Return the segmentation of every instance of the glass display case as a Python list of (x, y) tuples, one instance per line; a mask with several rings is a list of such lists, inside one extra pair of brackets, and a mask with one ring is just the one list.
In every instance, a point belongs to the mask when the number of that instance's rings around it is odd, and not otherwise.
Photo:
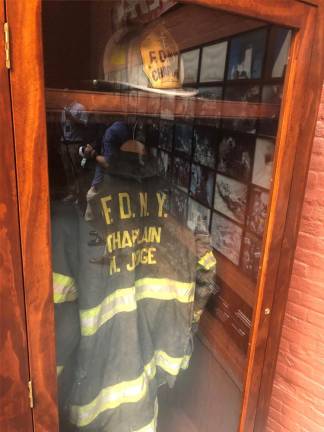
[[(21, 83), (28, 64), (12, 71), (11, 90), (15, 136), (18, 201), (30, 364), (32, 380), (39, 392), (35, 397), (34, 422), (45, 430), (76, 431), (209, 431), (263, 430), (270, 375), (263, 369), (277, 353), (266, 344), (270, 336), (279, 341), (276, 330), (271, 328), (272, 306), (281, 321), (279, 275), (283, 266), (288, 279), (294, 246), (291, 242), (285, 254), (285, 241), (290, 232), (293, 210), (301, 205), (301, 195), (290, 196), (297, 167), (302, 165), (297, 156), (302, 143), (309, 152), (310, 144), (299, 129), (287, 130), (302, 115), (292, 97), (293, 91), (300, 95), (305, 86), (303, 78), (308, 65), (297, 66), (289, 60), (306, 51), (312, 41), (305, 36), (303, 13), (310, 8), (303, 3), (289, 0), (296, 13), (292, 14), (284, 3), (276, 0), (277, 9), (263, 2), (258, 10), (244, 1), (240, 6), (222, 5), (218, 1), (193, 3), (168, 1), (35, 1), (28, 12), (16, 2), (8, 2), (8, 18), (31, 16), (37, 43), (29, 55), (38, 58), (34, 74)], [(12, 57), (16, 69), (20, 61), (17, 52)], [(57, 387), (57, 403), (52, 401)]]

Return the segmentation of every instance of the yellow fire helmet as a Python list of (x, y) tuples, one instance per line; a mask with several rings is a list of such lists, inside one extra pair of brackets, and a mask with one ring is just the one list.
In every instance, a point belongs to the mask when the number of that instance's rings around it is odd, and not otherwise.
[(183, 65), (177, 44), (169, 31), (161, 23), (144, 30), (136, 28), (130, 29), (121, 29), (114, 33), (106, 45), (103, 60), (103, 65), (105, 82), (123, 87), (124, 86), (136, 89), (169, 95), (187, 97), (193, 96), (198, 93), (196, 89), (182, 89), (183, 73)]

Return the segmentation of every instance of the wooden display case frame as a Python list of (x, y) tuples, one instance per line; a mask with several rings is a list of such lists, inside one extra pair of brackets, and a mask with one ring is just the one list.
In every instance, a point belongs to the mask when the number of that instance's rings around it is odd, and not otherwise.
[[(323, 77), (323, 5), (321, 0), (197, 0), (188, 2), (295, 28), (284, 90), (284, 95), (276, 146), (275, 173), (271, 195), (271, 201), (258, 282), (257, 297), (250, 339), (239, 431), (263, 432), (265, 428), (286, 302), (313, 139), (315, 124)], [(33, 425), (35, 431), (53, 432), (58, 429), (56, 398), (55, 343), (53, 317), (50, 240), (49, 200), (47, 162), (45, 107), (41, 22), (41, 0), (6, 0), (6, 16), (11, 32), (11, 68), (9, 76), (15, 148), (15, 165), (17, 181), (23, 283), (26, 306), (29, 370), (34, 389)]]

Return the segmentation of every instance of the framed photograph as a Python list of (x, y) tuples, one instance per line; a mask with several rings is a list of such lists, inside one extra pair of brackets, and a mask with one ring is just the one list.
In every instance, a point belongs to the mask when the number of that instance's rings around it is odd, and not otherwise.
[(146, 141), (148, 146), (151, 147), (157, 147), (159, 143), (159, 132), (160, 128), (159, 124), (159, 120), (155, 119), (149, 119), (147, 120), (146, 131)]
[(204, 126), (197, 126), (194, 130), (194, 161), (210, 168), (215, 168), (216, 156), (217, 129), (212, 127)]
[(219, 43), (208, 46), (205, 46), (202, 50), (202, 57), (201, 66), (200, 77), (199, 81), (203, 83), (207, 82), (220, 81), (224, 81), (224, 75), (226, 59), (228, 42), (224, 40), (224, 42)]
[(221, 213), (242, 224), (244, 223), (247, 204), (247, 195), (248, 189), (246, 185), (238, 181), (222, 175), (217, 173), (216, 179), (214, 201), (214, 208)]
[(176, 188), (172, 188), (171, 195), (171, 214), (177, 219), (183, 222), (185, 222), (187, 218), (187, 207), (188, 195), (185, 193)]
[(252, 135), (244, 134), (233, 134), (225, 133), (218, 147), (217, 170), (218, 172), (235, 178), (239, 180), (247, 182), (251, 178), (253, 155), (254, 151), (255, 139)]
[(183, 123), (176, 123), (175, 126), (174, 138), (175, 148), (176, 153), (180, 154), (180, 155), (185, 157), (190, 158), (192, 149), (193, 130), (193, 126), (191, 124)]
[(214, 173), (210, 170), (206, 168), (196, 164), (192, 164), (191, 171), (190, 192), (191, 196), (207, 206), (211, 207), (212, 205), (213, 184), (214, 180)]
[(187, 193), (188, 191), (190, 175), (190, 163), (187, 161), (181, 158), (177, 157), (174, 158), (173, 167), (173, 176), (172, 174), (173, 182), (174, 184)]
[(254, 160), (252, 180), (253, 184), (268, 189), (270, 188), (272, 175), (273, 171), (273, 165), (274, 153), (275, 147), (274, 140), (265, 138), (258, 137), (256, 141), (255, 153)]
[(211, 213), (211, 210), (204, 206), (200, 204), (196, 201), (189, 197), (188, 204), (187, 226), (193, 231), (198, 227), (202, 225), (203, 226), (208, 230), (209, 230), (209, 226)]
[(227, 78), (230, 80), (239, 79), (257, 79), (261, 78), (263, 61), (265, 51), (266, 35), (266, 29), (259, 29), (234, 37), (231, 42), (230, 47), (228, 70)]
[(198, 73), (199, 59), (200, 49), (195, 49), (182, 53), (181, 55), (181, 59), (183, 70), (184, 78), (183, 82), (186, 84), (187, 83), (196, 83), (198, 79)]
[(219, 252), (227, 258), (236, 265), (239, 265), (240, 251), (242, 239), (242, 228), (237, 225), (224, 217), (214, 212), (213, 211), (212, 222), (211, 234), (212, 240), (212, 246)]
[(247, 226), (249, 230), (259, 236), (263, 236), (264, 231), (268, 205), (269, 199), (269, 193), (257, 187), (253, 187), (250, 196), (250, 204), (247, 221)]
[(242, 248), (241, 267), (243, 271), (249, 275), (252, 280), (257, 280), (258, 275), (262, 244), (261, 240), (247, 233), (244, 237), (242, 244)]
[(168, 151), (172, 151), (173, 145), (173, 122), (170, 121), (160, 120), (159, 139), (159, 147), (163, 149)]
[(168, 179), (170, 179), (172, 175), (172, 164), (171, 155), (168, 153), (164, 151), (160, 150), (159, 155), (159, 161), (162, 175)]
[(286, 28), (273, 26), (270, 32), (269, 45), (267, 56), (266, 74), (267, 78), (282, 78), (284, 77), (287, 64), (289, 51), (291, 43), (292, 30)]

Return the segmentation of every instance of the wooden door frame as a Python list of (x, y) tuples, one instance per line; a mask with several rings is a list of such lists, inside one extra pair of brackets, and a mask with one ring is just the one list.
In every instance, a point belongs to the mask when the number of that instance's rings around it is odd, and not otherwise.
[(34, 431), (52, 432), (58, 430), (58, 418), (56, 398), (56, 371), (54, 329), (54, 317), (50, 246), (50, 225), (47, 162), (46, 132), (44, 88), (41, 44), (42, 38), (40, 1), (18, 0), (6, 0), (6, 12), (11, 36), (10, 41), (11, 57), (10, 84), (15, 145), (15, 155), (18, 189), (20, 236), (26, 309), (29, 363), (34, 392), (34, 407), (32, 411), (34, 427)]
[[(250, 339), (247, 369), (239, 431), (264, 431), (268, 410), (295, 248), (305, 188), (323, 76), (323, 62), (318, 60), (323, 46), (322, 1), (274, 0), (191, 0), (190, 2), (291, 27), (297, 30), (292, 45), (284, 92), (283, 105), (276, 146), (275, 171), (261, 270), (258, 281), (258, 296), (253, 319), (254, 324)], [(23, 1), (7, 0), (7, 15), (12, 34), (12, 57), (11, 86), (15, 135), (15, 141), (24, 281), (26, 290), (30, 363), (36, 396), (34, 412), (35, 431), (57, 431), (56, 386), (51, 267), (49, 201), (47, 163), (46, 132), (41, 23), (41, 0), (28, 0)]]
[[(27, 342), (27, 335), (21, 251), (20, 247), (18, 201), (14, 147), (14, 139), (11, 110), (11, 102), (9, 80), (9, 72), (5, 63), (5, 55), (0, 55), (0, 107), (1, 153), (0, 186), (0, 313), (0, 431), (9, 432), (13, 430), (31, 432), (33, 427), (28, 388), (29, 376), (29, 368)], [(6, 20), (3, 0), (0, 4), (0, 52), (4, 54), (4, 36), (3, 27)]]

